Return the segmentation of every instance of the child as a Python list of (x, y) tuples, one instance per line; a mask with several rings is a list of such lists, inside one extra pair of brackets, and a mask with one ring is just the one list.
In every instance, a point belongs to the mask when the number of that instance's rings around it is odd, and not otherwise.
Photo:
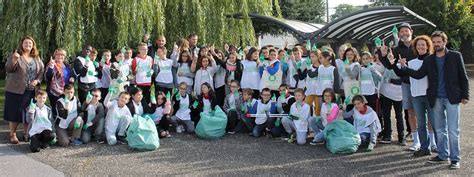
[(136, 86), (142, 89), (145, 101), (148, 103), (150, 102), (150, 91), (153, 71), (152, 69), (153, 63), (153, 59), (149, 56), (147, 54), (147, 49), (148, 51), (147, 44), (145, 43), (141, 43), (138, 45), (139, 53), (134, 59), (132, 62), (132, 72), (135, 77), (135, 80)]
[(187, 88), (188, 86), (186, 82), (181, 82), (178, 87), (180, 91), (173, 96), (173, 116), (171, 117), (171, 121), (170, 121), (176, 129), (177, 133), (181, 133), (185, 130), (186, 132), (191, 134), (194, 133), (195, 128), (191, 119), (191, 109), (195, 101), (191, 95), (191, 94), (187, 93)]
[(317, 49), (315, 51), (311, 51), (310, 53), (311, 65), (307, 67), (306, 88), (306, 93), (305, 91), (306, 98), (306, 102), (313, 110), (313, 115), (317, 117), (320, 113), (320, 101), (317, 92), (318, 88), (322, 85), (319, 85), (318, 80), (317, 74), (320, 65), (321, 51)]
[(101, 98), (101, 93), (99, 89), (93, 89), (86, 97), (86, 99), (82, 106), (82, 112), (84, 112), (84, 119), (86, 123), (84, 124), (81, 137), (81, 141), (86, 144), (90, 142), (93, 133), (98, 143), (104, 142), (103, 132), (104, 128), (105, 116), (105, 109), (102, 103), (98, 102)]
[(240, 110), (242, 114), (240, 114), (241, 116), (236, 126), (234, 131), (238, 133), (243, 132), (251, 132), (253, 129), (255, 125), (255, 119), (247, 115), (256, 112), (256, 106), (257, 100), (252, 98), (253, 93), (253, 89), (243, 89), (242, 92), (242, 104)]
[(111, 94), (107, 95), (104, 101), (107, 109), (107, 115), (105, 121), (105, 128), (106, 138), (109, 145), (114, 145), (118, 142), (125, 144), (127, 143), (125, 136), (126, 131), (131, 121), (132, 116), (130, 111), (126, 105), (130, 98), (130, 94), (126, 92), (121, 92), (119, 95), (118, 100), (111, 100)]
[(125, 89), (128, 91), (130, 91), (131, 88), (135, 87), (135, 81), (134, 74), (133, 76), (131, 69), (132, 69), (131, 65), (132, 67), (133, 57), (132, 59), (133, 51), (131, 48), (127, 48), (125, 53), (124, 54), (124, 58), (123, 63), (128, 66), (129, 73), (128, 73), (127, 77), (127, 81), (129, 81), (129, 86)]
[(321, 107), (321, 116), (315, 118), (311, 118), (309, 121), (309, 125), (313, 130), (315, 134), (314, 138), (312, 142), (309, 143), (312, 145), (316, 145), (322, 142), (323, 142), (324, 138), (323, 132), (322, 132), (327, 125), (331, 123), (336, 119), (337, 119), (339, 111), (339, 108), (336, 102), (336, 96), (334, 90), (330, 88), (326, 88), (323, 92), (323, 103)]
[[(284, 84), (281, 84), (279, 88), (280, 96), (278, 97), (276, 105), (277, 105), (277, 109), (278, 113), (283, 114), (290, 114), (290, 111), (291, 107), (295, 101), (295, 100), (294, 96), (289, 93), (289, 89), (288, 85)], [(287, 141), (290, 138), (287, 136), (283, 136), (283, 140)], [(283, 127), (283, 132), (286, 132), (286, 129), (285, 131)], [(279, 121), (281, 120), (277, 120), (275, 121)]]
[[(196, 72), (194, 84), (194, 93), (198, 95), (200, 95), (202, 91), (201, 92), (201, 87), (204, 83), (208, 83), (210, 85), (214, 85), (213, 79), (213, 75), (216, 73), (217, 69), (216, 63), (215, 61), (212, 57), (202, 56), (198, 59), (198, 65), (197, 67), (199, 68)], [(202, 51), (206, 48), (201, 48)]]
[(237, 59), (237, 55), (233, 53), (229, 54), (229, 55), (227, 60), (220, 60), (220, 66), (226, 71), (225, 78), (226, 85), (225, 92), (226, 94), (230, 93), (230, 89), (231, 81), (235, 80), (239, 82), (240, 83), (241, 82), (243, 66), (241, 63), (241, 61)]
[(381, 132), (381, 126), (377, 114), (371, 107), (366, 105), (366, 101), (364, 97), (360, 95), (357, 95), (353, 97), (352, 103), (354, 104), (354, 109), (345, 115), (344, 117), (353, 116), (354, 120), (354, 124), (353, 124), (355, 128), (358, 132), (360, 136), (363, 145), (368, 145), (367, 151), (372, 151), (376, 144), (377, 139), (377, 135)]
[(156, 125), (160, 138), (168, 137), (172, 137), (171, 136), (168, 130), (169, 128), (169, 122), (171, 110), (171, 105), (170, 98), (166, 98), (165, 94), (163, 92), (159, 91), (157, 94), (156, 99), (157, 100), (156, 105), (152, 106), (155, 107), (154, 114), (153, 112), (152, 117)]
[[(133, 87), (130, 93), (132, 98), (127, 104), (127, 106), (130, 112), (132, 117), (136, 115), (140, 116), (144, 116), (146, 114), (151, 114), (155, 111), (154, 110), (143, 98), (143, 93), (141, 89), (137, 87), (134, 88)], [(156, 104), (156, 100), (153, 98), (151, 98), (151, 104)]]
[(54, 119), (53, 121), (51, 109), (47, 106), (45, 104), (47, 97), (47, 93), (41, 89), (36, 92), (35, 100), (37, 101), (36, 104), (31, 103), (29, 107), (29, 117), (28, 115), (29, 128), (28, 133), (30, 137), (30, 148), (32, 152), (38, 152), (42, 149), (46, 148), (51, 141), (55, 138), (53, 131), (53, 125)]
[(255, 124), (256, 124), (253, 129), (252, 134), (255, 137), (260, 137), (267, 126), (267, 122), (270, 116), (268, 115), (277, 113), (276, 107), (276, 103), (270, 100), (271, 96), (271, 90), (267, 88), (263, 88), (262, 91), (261, 96), (261, 100), (257, 101), (258, 102), (253, 105), (257, 107), (256, 108), (254, 108), (255, 112), (257, 115), (255, 119)]
[(90, 46), (88, 45), (84, 45), (82, 53), (80, 57), (79, 55), (75, 61), (74, 59), (74, 72), (75, 74), (78, 78), (78, 96), (80, 101), (84, 103), (86, 96), (89, 91), (95, 88), (95, 84), (98, 80), (98, 78), (97, 74), (101, 74), (101, 72), (98, 72), (98, 66), (95, 61), (94, 61), (97, 55), (97, 51)]
[(130, 70), (130, 65), (125, 61), (124, 60), (124, 53), (121, 53), (124, 51), (117, 51), (115, 58), (117, 62), (114, 62), (111, 67), (111, 79), (117, 79), (117, 84), (118, 84), (124, 89), (122, 90), (127, 90), (132, 87), (130, 87), (130, 81), (131, 81), (130, 77), (129, 77), (131, 73)]
[(306, 62), (307, 58), (302, 58), (302, 49), (298, 47), (293, 48), (293, 53), (290, 60), (289, 61), (289, 68), (288, 72), (287, 83), (289, 83), (290, 88), (290, 92), (297, 88), (304, 88), (306, 87), (305, 83), (306, 71), (307, 66)]
[(227, 124), (227, 132), (230, 134), (235, 134), (235, 129), (239, 121), (241, 111), (238, 110), (242, 107), (242, 97), (240, 93), (239, 94), (240, 85), (239, 81), (235, 80), (232, 80), (230, 84), (230, 93), (226, 95), (225, 100), (224, 107), (223, 105), (223, 110), (227, 115), (228, 119)]
[[(81, 132), (83, 124), (83, 113), (80, 112), (81, 108), (80, 102), (74, 95), (74, 85), (66, 85), (64, 92), (64, 97), (59, 99), (56, 106), (58, 111), (59, 124), (57, 130), (57, 135), (58, 141), (60, 146), (68, 146), (71, 140), (73, 145), (81, 145), (82, 143), (80, 140)], [(67, 133), (72, 132), (72, 137), (69, 137)]]
[[(310, 76), (316, 74), (318, 78), (318, 85), (316, 92), (317, 95), (319, 100), (324, 100), (323, 97), (323, 91), (329, 88), (333, 90), (338, 91), (340, 90), (339, 87), (340, 86), (339, 81), (339, 74), (335, 66), (331, 64), (334, 63), (334, 54), (330, 51), (323, 51), (321, 54), (321, 64), (318, 68), (317, 70), (308, 71), (308, 76)], [(316, 112), (316, 116), (321, 116), (320, 111), (322, 107), (320, 103), (319, 108), (319, 113), (317, 109)]]
[(164, 92), (165, 93), (171, 92), (174, 86), (172, 69), (178, 67), (176, 59), (177, 55), (178, 54), (173, 54), (174, 57), (171, 59), (166, 58), (166, 49), (163, 47), (158, 47), (156, 55), (154, 61), (153, 69), (155, 74), (156, 74), (155, 81), (155, 95), (157, 95), (156, 93), (160, 91)]
[(242, 61), (243, 70), (242, 71), (242, 78), (248, 78), (241, 81), (241, 88), (244, 89), (249, 88), (253, 90), (253, 98), (259, 98), (259, 90), (260, 76), (258, 72), (259, 60), (258, 56), (259, 57), (258, 51), (255, 47), (251, 47), (253, 48), (250, 48), (245, 58), (246, 59)]
[(340, 92), (344, 94), (344, 97), (348, 99), (347, 103), (350, 103), (351, 98), (347, 98), (352, 96), (345, 93), (350, 93), (350, 91), (348, 90), (344, 90), (344, 84), (356, 80), (354, 81), (359, 81), (360, 66), (359, 61), (360, 58), (356, 49), (351, 47), (346, 49), (343, 55), (342, 63), (338, 63), (337, 68), (341, 69), (340, 70), (340, 77), (342, 77), (342, 92)]
[(192, 60), (191, 55), (188, 51), (182, 51), (179, 56), (178, 62), (177, 77), (177, 82), (180, 83), (185, 82), (187, 86), (187, 94), (191, 94), (192, 92), (192, 86), (194, 82), (194, 74), (195, 73), (191, 72), (191, 68), (192, 62), (195, 60)]
[[(105, 50), (102, 53), (102, 58), (99, 64), (99, 69), (102, 74), (100, 75), (99, 80), (100, 81), (96, 82), (96, 88), (99, 88), (102, 94), (103, 92), (105, 96), (106, 95), (107, 95), (111, 81), (111, 74), (110, 70), (111, 64), (111, 51), (107, 49), (103, 49)], [(105, 100), (101, 99), (100, 102), (102, 102)]]
[(203, 113), (209, 113), (209, 112), (214, 110), (217, 105), (217, 101), (216, 96), (212, 88), (211, 84), (210, 84), (206, 82), (201, 85), (201, 93), (200, 93), (195, 101), (197, 103), (193, 103), (193, 107), (194, 109), (192, 119), (193, 117), (193, 122), (197, 125), (200, 119), (200, 114)]
[(372, 58), (371, 54), (367, 52), (363, 52), (362, 54), (361, 61), (361, 65), (362, 65), (360, 73), (361, 89), (361, 94), (365, 97), (367, 101), (369, 106), (374, 109), (376, 109), (374, 111), (378, 112), (378, 107), (377, 103), (378, 97), (376, 91), (378, 91), (379, 85), (380, 79), (381, 81), (382, 76), (373, 66), (372, 62)]
[(305, 96), (303, 89), (299, 88), (295, 90), (295, 103), (293, 103), (291, 107), (289, 116), (282, 119), (282, 124), (286, 131), (290, 134), (289, 143), (293, 143), (295, 140), (295, 135), (294, 130), (296, 133), (296, 138), (297, 144), (302, 145), (306, 144), (306, 140), (308, 128), (308, 120), (310, 117), (311, 111), (311, 107), (307, 104), (304, 103)]
[(269, 88), (271, 91), (273, 96), (274, 95), (279, 96), (279, 92), (278, 91), (279, 87), (283, 82), (283, 68), (281, 63), (278, 59), (277, 52), (275, 49), (270, 49), (269, 52), (269, 59), (263, 62), (263, 64), (259, 66), (259, 71), (261, 78), (260, 83), (260, 87), (261, 89), (265, 88)]
[(283, 74), (282, 83), (289, 84), (285, 81), (287, 81), (288, 65), (288, 57), (286, 49), (286, 46), (285, 49), (279, 49), (278, 52), (278, 58), (281, 63), (282, 67)]

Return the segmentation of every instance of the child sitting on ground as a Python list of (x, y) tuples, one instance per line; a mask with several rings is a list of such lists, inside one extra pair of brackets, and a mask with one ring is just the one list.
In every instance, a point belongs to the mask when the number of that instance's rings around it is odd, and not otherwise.
[(326, 88), (323, 92), (323, 104), (322, 104), (320, 117), (312, 118), (309, 121), (310, 126), (313, 130), (315, 135), (313, 141), (309, 143), (312, 145), (316, 145), (323, 142), (324, 140), (323, 130), (327, 125), (332, 123), (338, 116), (339, 108), (336, 102), (335, 94), (334, 90), (330, 88)]
[[(70, 142), (74, 145), (81, 145), (82, 143), (80, 139), (83, 123), (82, 115), (81, 111), (80, 113), (81, 107), (79, 100), (74, 96), (74, 85), (66, 85), (64, 92), (64, 97), (59, 99), (56, 105), (58, 113), (59, 123), (57, 130), (57, 135), (58, 141), (60, 146), (68, 146)], [(70, 138), (68, 134), (72, 132), (72, 136)]]
[(38, 152), (42, 149), (46, 148), (51, 141), (55, 138), (53, 131), (53, 122), (51, 108), (45, 105), (47, 97), (47, 93), (41, 89), (36, 92), (35, 100), (37, 101), (35, 105), (32, 101), (29, 107), (29, 114), (28, 119), (29, 125), (29, 129), (28, 133), (30, 137), (30, 148), (32, 152)]

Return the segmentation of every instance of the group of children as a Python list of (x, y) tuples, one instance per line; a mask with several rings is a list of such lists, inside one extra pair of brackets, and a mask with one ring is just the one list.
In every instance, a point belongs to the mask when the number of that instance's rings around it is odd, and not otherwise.
[[(170, 137), (170, 125), (179, 133), (193, 133), (202, 113), (208, 113), (215, 110), (218, 105), (226, 113), (228, 118), (226, 131), (230, 134), (241, 133), (248, 133), (253, 136), (281, 137), (290, 143), (305, 144), (308, 137), (314, 132), (314, 137), (310, 144), (315, 145), (324, 142), (323, 129), (337, 119), (344, 119), (352, 123), (370, 152), (375, 146), (382, 126), (378, 116), (379, 110), (379, 92), (390, 99), (380, 88), (390, 87), (391, 81), (397, 77), (368, 52), (363, 52), (361, 61), (356, 48), (340, 47), (341, 59), (337, 59), (335, 54), (330, 47), (308, 49), (297, 44), (292, 50), (278, 49), (271, 46), (266, 46), (259, 50), (254, 47), (239, 50), (232, 45), (224, 53), (212, 47), (202, 47), (197, 52), (193, 52), (183, 44), (174, 46), (172, 53), (168, 57), (166, 48), (158, 47), (153, 58), (147, 54), (149, 47), (145, 42), (138, 45), (138, 52), (134, 59), (132, 49), (123, 49), (116, 52), (112, 60), (112, 51), (104, 50), (101, 61), (97, 62), (97, 51), (86, 50), (74, 63), (74, 73), (77, 77), (79, 97), (74, 96), (75, 90), (72, 83), (64, 87), (64, 93), (57, 101), (52, 109), (45, 105), (48, 93), (41, 90), (36, 92), (35, 101), (30, 104), (30, 123), (31, 151), (37, 152), (55, 142), (62, 146), (77, 145), (90, 142), (93, 138), (100, 143), (106, 142), (110, 145), (121, 143), (127, 143), (126, 132), (133, 116), (148, 116), (154, 120), (160, 137)], [(357, 89), (345, 86), (355, 82), (359, 84)], [(392, 89), (385, 89), (390, 95), (397, 96)]]

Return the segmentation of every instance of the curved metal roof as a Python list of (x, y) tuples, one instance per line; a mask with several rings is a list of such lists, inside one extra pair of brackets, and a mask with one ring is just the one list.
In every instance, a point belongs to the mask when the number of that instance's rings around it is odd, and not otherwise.
[[(252, 20), (267, 23), (272, 23), (286, 29), (301, 41), (309, 39), (313, 42), (324, 43), (341, 43), (346, 42), (369, 43), (376, 37), (379, 36), (384, 40), (392, 36), (391, 30), (393, 26), (402, 23), (409, 23), (414, 28), (422, 26), (427, 26), (436, 27), (436, 25), (403, 6), (388, 6), (384, 7), (375, 7), (362, 10), (345, 16), (335, 20), (326, 25), (320, 24), (308, 23), (295, 20), (280, 19), (275, 17), (262, 15), (254, 13), (249, 14), (249, 16)], [(242, 14), (234, 14), (230, 17), (237, 18), (242, 18)]]
[(331, 22), (309, 36), (309, 39), (318, 41), (319, 42), (328, 42), (352, 40), (360, 42), (370, 42), (379, 35), (382, 39), (386, 39), (392, 36), (391, 30), (393, 26), (402, 23), (409, 23), (414, 28), (422, 26), (427, 26), (436, 27), (436, 25), (403, 6), (388, 6), (386, 7), (377, 7), (365, 9), (348, 15)]

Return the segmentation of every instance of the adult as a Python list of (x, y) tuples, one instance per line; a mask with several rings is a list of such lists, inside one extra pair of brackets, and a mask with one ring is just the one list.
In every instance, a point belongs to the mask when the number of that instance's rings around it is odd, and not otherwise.
[(100, 70), (98, 66), (97, 62), (94, 61), (95, 58), (90, 56), (93, 49), (92, 46), (88, 45), (84, 45), (80, 56), (77, 57), (74, 61), (74, 70), (75, 74), (78, 78), (78, 94), (79, 100), (82, 104), (85, 101), (87, 93), (95, 88), (96, 88), (96, 83), (102, 72), (99, 72)]
[(165, 46), (167, 42), (166, 37), (162, 35), (161, 35), (156, 38), (155, 43), (156, 44), (152, 45), (147, 44), (148, 51), (147, 55), (153, 58), (155, 57), (157, 49), (160, 48), (166, 48), (166, 46)]
[(198, 42), (198, 35), (194, 33), (192, 34), (190, 34), (187, 39), (189, 43), (189, 51), (193, 57), (199, 58), (198, 57), (198, 53), (200, 50), (201, 49), (197, 46)]
[(56, 104), (58, 100), (64, 93), (64, 86), (71, 84), (69, 83), (74, 83), (75, 79), (74, 80), (74, 75), (70, 67), (65, 61), (67, 54), (65, 50), (61, 48), (57, 48), (54, 53), (47, 65), (47, 68), (45, 74), (45, 80), (47, 84), (46, 90), (48, 94), (48, 98), (52, 109), (53, 118), (55, 118), (57, 114), (56, 108)]
[[(448, 37), (443, 31), (434, 31), (431, 36), (435, 51), (435, 54), (428, 56), (424, 61), (420, 69), (416, 71), (411, 69), (406, 69), (410, 76), (416, 79), (420, 79), (426, 76), (428, 77), (428, 88), (426, 92), (430, 105), (433, 109), (433, 125), (437, 140), (438, 155), (429, 160), (430, 163), (441, 163), (445, 162), (449, 159), (451, 162), (450, 168), (455, 169), (460, 168), (460, 143), (459, 145), (460, 129), (459, 125), (460, 117), (460, 103), (467, 104), (469, 100), (469, 83), (463, 60), (461, 53), (447, 49)], [(401, 63), (407, 63), (403, 59)]]
[[(402, 106), (405, 111), (405, 121), (407, 121), (407, 133), (406, 137), (412, 136), (414, 141), (410, 149), (416, 149), (416, 147), (419, 147), (418, 135), (417, 131), (415, 127), (417, 127), (416, 120), (416, 115), (413, 107), (410, 86), (410, 78), (396, 71), (399, 71), (393, 68), (396, 66), (391, 64), (390, 63), (386, 56), (382, 56), (381, 63), (386, 67), (395, 71), (398, 76), (402, 78)], [(398, 30), (398, 34), (400, 41), (396, 47), (392, 50), (393, 55), (396, 59), (394, 63), (396, 64), (401, 57), (409, 61), (416, 58), (416, 56), (413, 51), (412, 41), (413, 31), (410, 24), (406, 23), (402, 23), (397, 26)]]
[(16, 133), (17, 128), (19, 123), (23, 123), (24, 140), (28, 142), (28, 136), (27, 131), (28, 123), (26, 122), (27, 110), (28, 104), (32, 101), (35, 94), (35, 89), (39, 89), (39, 87), (43, 77), (44, 67), (43, 63), (39, 55), (39, 51), (37, 50), (35, 40), (30, 36), (24, 36), (21, 40), (17, 49), (13, 52), (12, 56), (8, 58), (5, 66), (7, 74), (6, 80), (5, 91), (4, 119), (9, 122), (10, 136), (10, 141), (13, 145), (19, 143)]

